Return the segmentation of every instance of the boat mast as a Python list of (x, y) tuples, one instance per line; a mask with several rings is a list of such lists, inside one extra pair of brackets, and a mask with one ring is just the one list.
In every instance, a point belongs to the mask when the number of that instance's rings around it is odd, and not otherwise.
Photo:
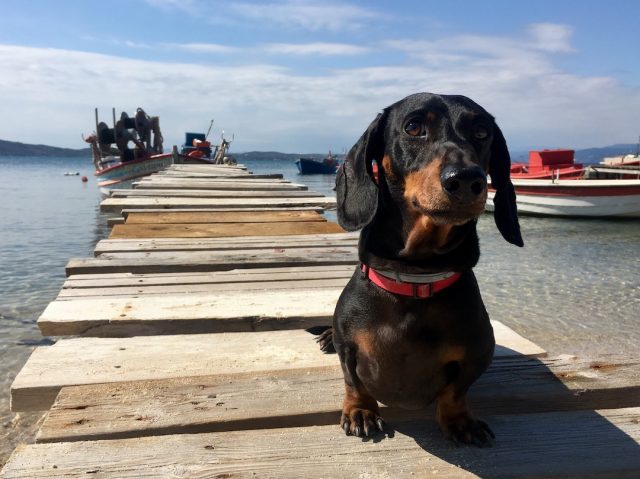
[(205, 136), (205, 139), (206, 141), (210, 133), (212, 127), (214, 123), (214, 122), (213, 118), (210, 123), (209, 129), (208, 130)]

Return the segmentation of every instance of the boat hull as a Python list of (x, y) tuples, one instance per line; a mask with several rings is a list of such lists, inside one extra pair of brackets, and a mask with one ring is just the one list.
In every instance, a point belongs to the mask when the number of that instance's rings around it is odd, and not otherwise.
[[(518, 214), (531, 215), (566, 217), (617, 217), (640, 218), (640, 180), (524, 180), (512, 179), (516, 193), (518, 210)], [(493, 211), (493, 199), (495, 192), (490, 189), (487, 202), (487, 211)]]
[(302, 174), (335, 174), (339, 165), (336, 161), (326, 162), (310, 159), (301, 158), (295, 162), (301, 175)]
[(95, 174), (98, 180), (98, 186), (102, 188), (105, 187), (111, 187), (119, 183), (141, 177), (146, 176), (161, 170), (173, 164), (174, 160), (172, 153), (165, 153), (167, 154), (154, 155), (150, 157), (116, 164), (105, 169), (96, 171)]

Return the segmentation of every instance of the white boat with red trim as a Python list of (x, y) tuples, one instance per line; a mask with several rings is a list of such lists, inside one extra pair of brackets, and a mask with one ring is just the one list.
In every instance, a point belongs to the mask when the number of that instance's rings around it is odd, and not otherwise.
[[(640, 168), (633, 165), (584, 165), (574, 163), (574, 150), (544, 150), (530, 152), (528, 165), (512, 164), (511, 177), (515, 189), (519, 214), (568, 217), (623, 217), (640, 218)], [(487, 210), (493, 211), (493, 199), (495, 192), (490, 188), (487, 203)]]

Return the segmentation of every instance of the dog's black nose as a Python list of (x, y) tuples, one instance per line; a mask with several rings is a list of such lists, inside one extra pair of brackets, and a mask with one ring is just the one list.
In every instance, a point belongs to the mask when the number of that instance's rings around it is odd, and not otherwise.
[(442, 187), (447, 194), (459, 201), (466, 202), (471, 202), (477, 199), (487, 188), (487, 178), (485, 172), (478, 166), (461, 168), (453, 166), (446, 166), (442, 171), (440, 177)]

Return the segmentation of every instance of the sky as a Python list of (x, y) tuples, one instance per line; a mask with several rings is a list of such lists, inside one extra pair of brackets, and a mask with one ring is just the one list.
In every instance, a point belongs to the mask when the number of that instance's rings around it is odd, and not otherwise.
[(112, 108), (134, 114), (137, 107), (159, 117), (166, 146), (183, 144), (185, 131), (205, 132), (214, 119), (211, 140), (234, 137), (231, 151), (342, 152), (352, 146), (380, 110), (405, 96), (421, 91), (469, 96), (495, 116), (511, 150), (550, 148), (584, 148), (636, 142), (640, 133), (640, 2), (633, 0), (342, 1), (338, 0), (225, 0), (0, 0), (0, 139), (73, 148), (85, 147), (80, 135), (95, 131), (94, 108), (98, 107), (100, 119), (111, 123)]

